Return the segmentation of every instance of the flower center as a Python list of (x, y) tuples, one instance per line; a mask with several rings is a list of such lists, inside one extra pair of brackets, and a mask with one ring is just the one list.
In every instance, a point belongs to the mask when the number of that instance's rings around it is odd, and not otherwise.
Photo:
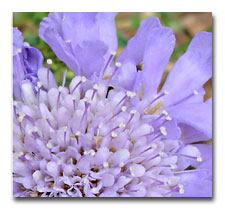
[[(14, 133), (18, 138), (19, 144), (23, 145), (24, 151), (22, 155), (15, 155), (15, 160), (27, 164), (36, 164), (34, 169), (29, 172), (33, 178), (32, 182), (36, 190), (31, 192), (32, 196), (39, 193), (43, 196), (56, 196), (60, 193), (79, 196), (103, 196), (112, 185), (116, 195), (128, 194), (132, 196), (145, 195), (149, 196), (156, 191), (166, 196), (173, 192), (184, 192), (184, 188), (178, 186), (180, 180), (171, 181), (172, 177), (176, 176), (174, 172), (177, 168), (177, 158), (191, 158), (199, 162), (203, 160), (199, 156), (195, 157), (177, 154), (181, 145), (178, 140), (167, 139), (172, 119), (165, 110), (161, 111), (160, 99), (169, 92), (165, 91), (150, 102), (147, 107), (142, 105), (141, 101), (135, 105), (132, 101), (136, 96), (136, 92), (113, 89), (106, 94), (109, 82), (106, 78), (107, 69), (116, 53), (111, 54), (102, 73), (102, 80), (92, 81), (83, 76), (75, 76), (69, 86), (65, 88), (66, 70), (64, 74), (62, 85), (58, 88), (44, 88), (41, 81), (37, 82), (37, 92), (33, 91), (32, 86), (27, 86), (27, 89), (23, 89), (23, 101), (14, 101)], [(48, 87), (50, 83), (50, 76), (49, 76), (51, 61), (48, 59), (47, 79)], [(114, 77), (121, 64), (116, 62), (114, 71), (108, 79)], [(138, 185), (133, 183), (134, 178), (138, 180)], [(30, 98), (30, 94), (36, 97)], [(169, 144), (170, 150), (166, 150)], [(18, 150), (14, 154), (20, 154)], [(171, 174), (169, 178), (166, 174)], [(29, 160), (37, 160), (32, 162)]]

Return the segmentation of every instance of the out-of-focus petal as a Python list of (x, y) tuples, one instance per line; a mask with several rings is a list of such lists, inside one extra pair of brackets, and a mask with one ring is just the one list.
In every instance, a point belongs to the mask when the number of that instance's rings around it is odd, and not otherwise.
[(75, 49), (76, 53), (76, 56), (79, 63), (82, 74), (83, 74), (88, 77), (91, 77), (94, 73), (98, 73), (102, 69), (104, 62), (104, 56), (107, 51), (107, 46), (101, 41), (84, 41), (80, 44), (82, 45), (77, 45)]
[(20, 86), (21, 82), (24, 78), (24, 73), (23, 69), (24, 67), (22, 63), (21, 62), (21, 58), (19, 54), (18, 54), (14, 56), (13, 57), (13, 93), (14, 97), (18, 100), (21, 99), (21, 90)]
[(116, 51), (118, 43), (117, 36), (115, 20), (115, 16), (118, 14), (115, 12), (101, 12), (100, 14), (99, 12), (97, 18), (99, 22), (99, 26), (100, 40), (107, 44), (108, 48), (108, 53), (111, 51)]
[(154, 28), (157, 28), (161, 26), (158, 18), (151, 17), (142, 21), (138, 30), (135, 36), (130, 39), (126, 47), (121, 53), (117, 60), (118, 62), (122, 62), (123, 63), (130, 60), (131, 61), (135, 63), (136, 65), (140, 63), (143, 59), (144, 52), (146, 45), (146, 44), (151, 33)]
[(175, 44), (175, 37), (171, 28), (164, 27), (160, 27), (160, 28), (153, 29), (146, 44), (145, 53), (144, 51), (143, 67), (142, 71), (144, 76), (143, 77), (143, 95), (146, 97), (153, 96), (151, 95), (157, 93), (157, 89), (159, 84), (161, 80), (162, 75), (167, 64), (168, 64), (169, 60), (174, 48)]
[(21, 98), (20, 89), (20, 84), (24, 77), (24, 67), (22, 62), (21, 61), (22, 56), (20, 55), (22, 51), (23, 41), (22, 33), (17, 29), (19, 28), (14, 27), (13, 30), (13, 92), (14, 96), (17, 100)]
[(137, 69), (135, 64), (131, 62), (127, 62), (123, 64), (120, 69), (117, 77), (113, 82), (113, 83), (116, 87), (119, 86), (120, 86), (126, 89), (127, 90), (133, 90), (134, 85), (138, 74)]
[(199, 170), (201, 171), (196, 171), (185, 173), (181, 175), (179, 175), (180, 179), (180, 184), (181, 182), (184, 187), (184, 192), (183, 194), (179, 194), (178, 192), (172, 194), (172, 196), (177, 197), (212, 197), (212, 181), (207, 179), (207, 172), (203, 170)]
[(110, 13), (101, 12), (103, 13), (91, 12), (75, 12), (71, 13), (63, 13), (62, 29), (64, 38), (64, 40), (71, 40), (72, 45), (74, 50), (76, 46), (84, 41), (94, 41), (99, 40), (104, 42), (108, 47), (110, 51), (115, 51), (117, 48), (117, 38), (115, 20), (115, 15), (118, 13), (114, 13), (108, 12)]
[(75, 58), (74, 59), (73, 51), (71, 45), (71, 43), (67, 43), (65, 39), (64, 41), (64, 36), (62, 30), (62, 26), (61, 26), (63, 18), (63, 14), (61, 13), (50, 13), (48, 17), (44, 18), (40, 24), (39, 32), (39, 36), (50, 46), (59, 59), (66, 63), (69, 68), (71, 68), (77, 75), (79, 72), (79, 67)]
[[(42, 39), (49, 44), (59, 59), (66, 63), (76, 74), (81, 74), (80, 69), (81, 67), (82, 72), (90, 76), (90, 70), (92, 70), (90, 66), (98, 66), (100, 72), (101, 68), (99, 65), (99, 59), (103, 64), (105, 58), (108, 56), (110, 51), (115, 51), (117, 47), (117, 40), (115, 22), (114, 18), (117, 13), (80, 13), (76, 12), (74, 13), (50, 13), (48, 17), (44, 18), (40, 25), (39, 34)], [(92, 54), (93, 59), (91, 65), (89, 64), (88, 70), (84, 69), (84, 62), (85, 56), (81, 59), (80, 54), (85, 54), (86, 55), (89, 50), (89, 55), (97, 51), (96, 57)], [(80, 46), (82, 48), (88, 43), (97, 43), (90, 45), (81, 51), (84, 51), (80, 53)], [(99, 54), (99, 50), (101, 50), (104, 48), (104, 53)], [(100, 42), (105, 44), (103, 48), (103, 46)], [(89, 61), (85, 60), (86, 64)]]
[(182, 136), (179, 138), (181, 139), (183, 143), (187, 144), (201, 141), (205, 141), (208, 140), (208, 137), (198, 130), (191, 126), (184, 123), (180, 123), (178, 124), (181, 130)]
[(188, 49), (184, 55), (180, 57), (180, 59), (176, 62), (174, 66), (170, 72), (162, 89), (162, 90), (166, 90), (170, 93), (164, 98), (164, 103), (168, 105), (172, 105), (177, 103), (181, 100), (192, 95), (194, 91), (199, 90), (210, 78), (212, 74), (212, 33), (208, 32), (200, 32), (196, 34), (190, 44)]
[(23, 39), (22, 34), (18, 29), (19, 28), (13, 28), (13, 93), (14, 97), (18, 100), (21, 99), (21, 86), (20, 88), (21, 83), (24, 79), (28, 79), (33, 83), (35, 84), (36, 82), (37, 77), (36, 73), (38, 69), (42, 67), (43, 63), (43, 57), (40, 51), (36, 48), (32, 47), (27, 43), (23, 43)]
[(190, 104), (192, 103), (186, 104), (181, 104), (176, 106), (170, 107), (167, 110), (172, 117), (177, 120), (178, 123), (183, 123), (188, 125), (191, 126), (197, 130), (201, 132), (210, 139), (212, 138), (212, 108), (211, 99), (207, 99), (209, 100), (203, 103), (196, 103)]
[(207, 179), (212, 180), (212, 145), (204, 144), (195, 144), (194, 146), (198, 148), (201, 153), (202, 161), (200, 165), (198, 165), (197, 169), (206, 170), (207, 172)]
[(17, 27), (14, 27), (13, 30), (13, 55), (17, 54), (17, 53), (22, 51), (23, 41), (22, 33), (21, 33)]
[(41, 68), (43, 65), (43, 56), (41, 52), (36, 48), (32, 47), (27, 43), (24, 43), (24, 47), (22, 53), (23, 53), (24, 63), (27, 70), (27, 72), (32, 73), (37, 72), (39, 68)]

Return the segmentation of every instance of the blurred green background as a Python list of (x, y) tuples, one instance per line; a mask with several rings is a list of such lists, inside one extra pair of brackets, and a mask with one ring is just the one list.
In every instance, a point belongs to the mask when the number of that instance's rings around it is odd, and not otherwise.
[[(197, 32), (202, 31), (212, 31), (212, 13), (190, 13), (188, 12), (184, 13), (174, 12), (176, 13), (162, 12), (153, 13), (151, 12), (138, 12), (128, 13), (124, 12), (118, 14), (116, 18), (117, 31), (118, 37), (118, 42), (119, 46), (117, 52), (117, 56), (125, 46), (126, 46), (127, 42), (136, 32), (138, 28), (141, 21), (142, 20), (152, 16), (158, 17), (160, 20), (162, 25), (172, 28), (175, 34), (176, 38), (176, 44), (175, 49), (172, 55), (169, 63), (166, 68), (162, 81), (162, 84), (165, 79), (169, 71), (175, 62), (186, 50), (192, 38)], [(51, 68), (54, 73), (57, 83), (61, 83), (62, 77), (65, 69), (67, 68), (65, 64), (58, 59), (50, 48), (44, 41), (40, 39), (38, 35), (38, 31), (39, 25), (43, 17), (48, 16), (48, 12), (41, 12), (37, 13), (29, 12), (20, 12), (18, 13), (13, 13), (13, 26), (17, 27), (21, 30), (23, 34), (24, 40), (39, 49), (40, 49), (44, 56), (45, 61), (44, 65), (46, 66), (46, 59), (51, 58), (53, 61)], [(210, 97), (212, 93), (211, 89), (211, 85), (212, 81), (211, 80), (206, 83), (205, 88), (207, 93), (205, 97), (206, 98)], [(74, 75), (72, 71), (68, 71), (67, 78), (67, 84), (71, 80)]]

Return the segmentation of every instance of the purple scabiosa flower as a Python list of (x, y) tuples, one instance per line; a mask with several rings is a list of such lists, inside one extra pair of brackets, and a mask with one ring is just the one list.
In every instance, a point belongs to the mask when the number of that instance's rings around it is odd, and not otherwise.
[[(212, 197), (212, 164), (211, 145), (195, 143), (204, 140), (209, 140), (212, 136), (212, 100), (203, 101), (204, 92), (203, 85), (212, 75), (212, 33), (202, 32), (196, 34), (185, 54), (176, 62), (160, 92), (157, 91), (162, 75), (172, 53), (175, 43), (175, 37), (171, 29), (160, 25), (158, 18), (148, 18), (142, 22), (135, 36), (129, 41), (127, 46), (113, 64), (117, 43), (115, 23), (114, 18), (116, 13), (51, 13), (41, 22), (39, 32), (40, 36), (53, 50), (58, 57), (63, 61), (75, 72), (75, 76), (70, 83), (69, 87), (65, 87), (66, 70), (62, 81), (62, 85), (58, 87), (50, 70), (50, 61), (47, 68), (40, 68), (37, 72), (37, 81), (35, 87), (31, 80), (23, 80), (20, 84), (19, 93), (22, 97), (14, 101), (13, 154), (13, 173), (14, 197), (181, 197)], [(137, 71), (136, 65), (143, 61), (142, 71)], [(22, 41), (14, 44), (21, 45)]]

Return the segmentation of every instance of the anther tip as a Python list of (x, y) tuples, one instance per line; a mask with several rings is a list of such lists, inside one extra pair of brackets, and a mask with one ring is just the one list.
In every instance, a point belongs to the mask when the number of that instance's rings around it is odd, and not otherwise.
[(86, 77), (84, 76), (82, 76), (81, 79), (82, 82), (86, 82)]
[(122, 65), (120, 62), (116, 62), (115, 65), (117, 67), (121, 67)]
[(51, 65), (52, 64), (52, 60), (51, 59), (47, 59), (47, 64)]
[(116, 55), (116, 51), (111, 51), (110, 54), (114, 56)]

